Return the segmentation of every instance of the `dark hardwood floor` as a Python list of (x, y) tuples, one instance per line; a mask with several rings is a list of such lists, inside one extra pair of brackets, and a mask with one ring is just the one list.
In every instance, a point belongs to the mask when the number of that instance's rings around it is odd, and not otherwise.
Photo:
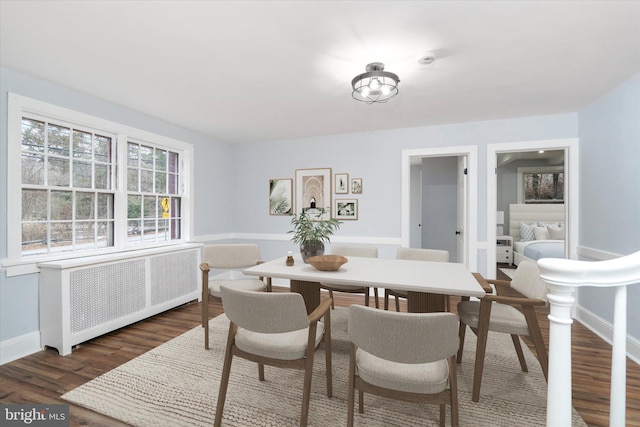
[[(61, 395), (90, 380), (199, 325), (201, 313), (200, 303), (193, 302), (81, 344), (69, 356), (60, 357), (55, 349), (48, 349), (4, 365), (0, 366), (0, 403), (41, 403), (46, 404), (67, 403), (59, 399)], [(572, 332), (573, 382), (573, 404), (589, 426), (608, 426), (611, 347), (579, 323), (575, 321)], [(640, 366), (628, 360), (627, 369), (627, 426), (640, 426)], [(112, 419), (77, 406), (70, 405), (71, 426), (96, 426), (115, 427), (125, 425)], [(336, 305), (345, 307), (352, 303), (363, 304), (363, 296), (335, 293)], [(548, 322), (546, 309), (540, 309), (537, 314), (548, 344)], [(222, 305), (211, 301), (209, 311), (212, 318), (222, 312)], [(454, 310), (458, 299), (453, 297), (450, 304)], [(406, 305), (403, 300), (401, 307), (406, 311)], [(277, 292), (289, 289), (275, 288)]]

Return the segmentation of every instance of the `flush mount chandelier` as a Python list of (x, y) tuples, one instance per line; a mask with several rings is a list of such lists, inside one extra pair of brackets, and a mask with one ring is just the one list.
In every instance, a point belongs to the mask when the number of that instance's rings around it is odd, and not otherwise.
[(384, 64), (379, 62), (375, 62), (366, 65), (366, 72), (355, 77), (352, 81), (352, 97), (356, 100), (370, 104), (375, 103), (385, 103), (398, 94), (398, 89), (399, 77), (395, 74), (390, 72), (384, 71)]

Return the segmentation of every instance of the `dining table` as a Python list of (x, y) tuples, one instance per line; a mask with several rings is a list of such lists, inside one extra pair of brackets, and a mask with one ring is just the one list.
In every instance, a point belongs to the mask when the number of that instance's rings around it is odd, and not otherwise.
[(291, 292), (299, 292), (303, 296), (308, 314), (320, 304), (320, 283), (329, 283), (393, 289), (408, 291), (408, 312), (432, 312), (445, 311), (445, 295), (460, 296), (464, 298), (474, 297), (481, 298), (492, 290), (480, 274), (471, 272), (463, 263), (422, 261), (397, 259), (355, 257), (347, 256), (347, 262), (335, 271), (321, 271), (303, 261), (300, 255), (294, 255), (294, 265), (286, 265), (286, 257), (277, 258), (243, 270), (245, 275), (263, 277), (289, 279)]

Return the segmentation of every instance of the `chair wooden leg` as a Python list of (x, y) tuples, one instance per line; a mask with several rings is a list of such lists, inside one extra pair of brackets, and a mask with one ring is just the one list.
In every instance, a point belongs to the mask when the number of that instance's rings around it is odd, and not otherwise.
[(331, 304), (331, 308), (334, 309), (335, 309), (334, 299), (333, 292), (333, 291), (329, 289), (329, 295), (332, 301)]
[(306, 361), (305, 366), (305, 370), (302, 403), (300, 423), (300, 427), (306, 427), (308, 423), (308, 416), (310, 400), (312, 376), (313, 376), (313, 367), (315, 351), (315, 339), (317, 327), (317, 323), (314, 322), (310, 324), (309, 331)]
[(515, 334), (511, 334), (511, 336), (521, 367), (522, 371), (524, 372), (528, 372), (526, 361), (524, 357), (524, 356), (519, 338), (519, 336)]
[(264, 366), (264, 364), (259, 363), (258, 365), (259, 381), (265, 381)]
[(394, 297), (395, 300), (396, 312), (400, 312), (399, 298), (396, 294)]
[(205, 293), (203, 290), (202, 301), (202, 324), (204, 328), (204, 341), (205, 349), (209, 350), (209, 332), (208, 309), (208, 300), (209, 293), (207, 288)]
[(463, 352), (465, 336), (466, 332), (466, 325), (462, 322), (460, 320), (459, 327), (459, 349), (457, 355), (457, 364), (461, 364)]
[(364, 413), (364, 392), (361, 390), (359, 390), (359, 413)]
[(225, 354), (224, 362), (217, 403), (214, 427), (220, 427), (221, 425), (229, 380), (233, 354), (233, 344), (237, 328), (235, 324), (231, 323), (230, 325)]
[(384, 302), (384, 310), (388, 310), (389, 302), (389, 293), (387, 289), (385, 289)]
[(450, 389), (451, 421), (452, 427), (459, 427), (458, 395), (457, 378), (457, 370), (455, 360), (453, 356), (448, 359), (449, 365), (449, 377)]
[(347, 427), (353, 427), (354, 417), (355, 395), (355, 355), (356, 349), (354, 344), (350, 342), (349, 371), (348, 402), (348, 408)]
[(480, 305), (477, 338), (477, 345), (473, 384), (472, 399), (475, 403), (479, 401), (484, 362), (488, 332), (488, 328), (491, 310), (491, 302), (487, 302), (481, 299)]
[(369, 307), (369, 298), (370, 300), (369, 292), (369, 288), (367, 287), (365, 287), (365, 306)]
[(378, 289), (377, 287), (372, 289), (374, 289), (375, 306), (377, 310), (378, 308), (379, 310), (379, 298)]
[(325, 361), (327, 377), (327, 397), (330, 398), (332, 397), (332, 358), (331, 335), (330, 310), (328, 310), (324, 316), (325, 320), (324, 325), (325, 329), (324, 333), (325, 353)]

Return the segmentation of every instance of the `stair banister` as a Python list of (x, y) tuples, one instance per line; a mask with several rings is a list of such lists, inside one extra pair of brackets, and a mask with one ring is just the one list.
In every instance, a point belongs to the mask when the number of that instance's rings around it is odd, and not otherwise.
[(585, 286), (598, 287), (615, 287), (610, 406), (610, 427), (624, 427), (626, 414), (626, 334), (627, 286), (640, 283), (640, 251), (629, 255), (606, 261), (587, 261), (546, 258), (538, 261), (542, 280), (547, 283), (549, 291), (548, 298), (550, 304), (549, 358), (547, 405), (547, 426), (571, 427), (572, 394), (571, 373), (571, 309), (575, 301), (574, 288)]

